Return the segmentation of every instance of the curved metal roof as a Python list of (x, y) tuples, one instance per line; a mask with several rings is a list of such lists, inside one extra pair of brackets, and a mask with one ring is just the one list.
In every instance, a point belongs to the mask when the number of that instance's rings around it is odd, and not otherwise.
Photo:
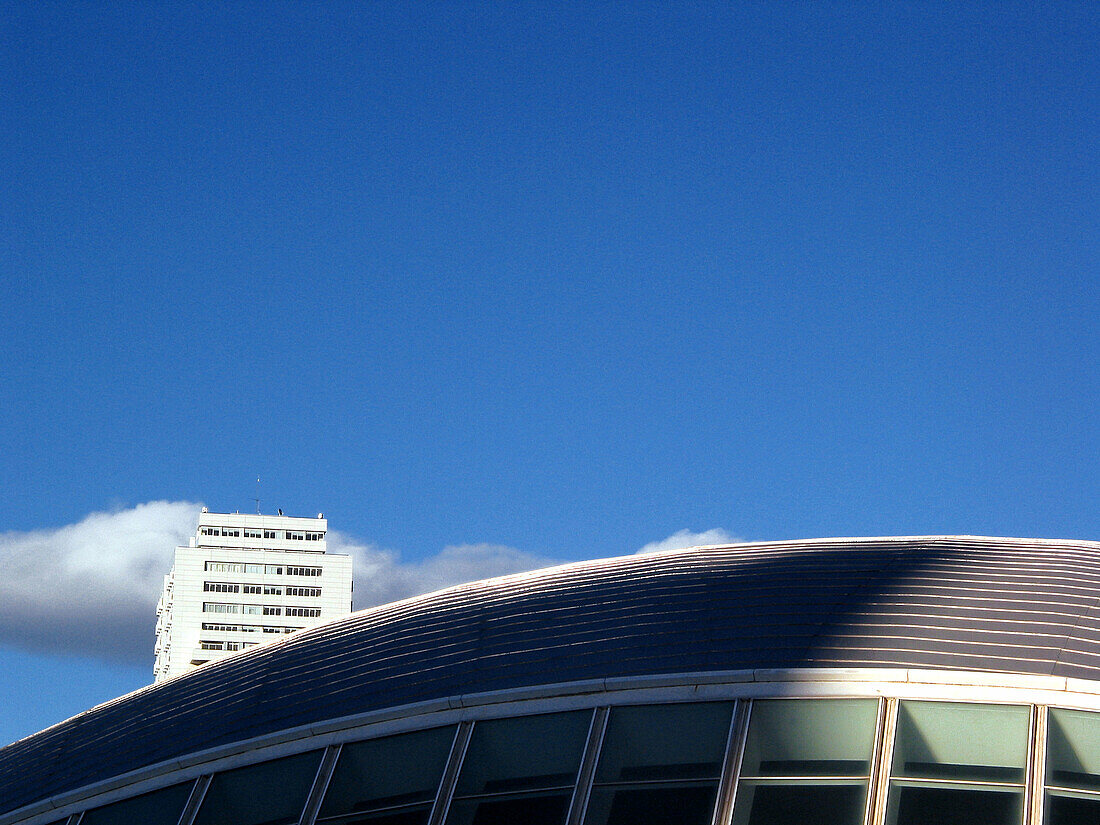
[(920, 537), (879, 539), (838, 539), (724, 546), (579, 563), (463, 585), (405, 601), (373, 608), (215, 663), (110, 702), (0, 750), (0, 814), (57, 794), (186, 754), (307, 724), (444, 697), (585, 679), (767, 668), (844, 667), (907, 667), (1100, 678), (1100, 543), (964, 537)]

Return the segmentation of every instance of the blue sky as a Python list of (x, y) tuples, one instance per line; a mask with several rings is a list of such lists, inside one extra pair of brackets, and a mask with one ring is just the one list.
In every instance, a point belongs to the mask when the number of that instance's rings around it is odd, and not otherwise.
[[(0, 20), (0, 355), (0, 574), (42, 587), (0, 589), (0, 741), (12, 740), (148, 681), (154, 624), (141, 592), (110, 589), (118, 580), (155, 581), (174, 534), (194, 528), (193, 507), (251, 510), (259, 475), (263, 510), (326, 515), (346, 546), (380, 566), (381, 594), (529, 563), (626, 554), (684, 530), (756, 540), (825, 536), (954, 533), (1100, 539), (1099, 209), (1100, 11), (1085, 2), (1070, 4), (341, 4), (3, 4)], [(80, 615), (99, 595), (137, 607), (101, 624)], [(121, 540), (118, 532), (140, 522), (151, 531)]]

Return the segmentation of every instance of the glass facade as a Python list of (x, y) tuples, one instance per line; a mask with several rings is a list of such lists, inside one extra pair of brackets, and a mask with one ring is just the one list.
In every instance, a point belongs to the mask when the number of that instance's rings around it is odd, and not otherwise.
[(915, 825), (931, 821), (951, 825), (956, 822), (971, 825), (1019, 825), (1022, 821), (1031, 711), (1029, 707), (917, 701), (900, 703), (891, 774), (892, 778), (887, 825)]
[(426, 825), (455, 736), (456, 727), (450, 726), (343, 745), (319, 812), (318, 821), (337, 825)]
[(240, 768), (214, 775), (194, 821), (194, 825), (293, 825), (298, 822), (321, 760), (322, 751), (318, 750)]
[(1100, 713), (1029, 705), (864, 698), (767, 698), (749, 700), (627, 705), (467, 721), (364, 740), (344, 742), (195, 778), (83, 811), (79, 825), (112, 825), (136, 822), (171, 825), (497, 825), (522, 822), (526, 825), (830, 825), (1082, 825), (1100, 822)]
[(191, 783), (183, 783), (141, 795), (85, 812), (80, 822), (89, 825), (129, 825), (140, 822), (149, 825), (175, 825), (191, 791)]
[(1049, 825), (1083, 825), (1100, 822), (1100, 714), (1081, 711), (1053, 708), (1048, 711), (1047, 726), (1047, 753), (1045, 787), (1045, 822)]
[(446, 821), (447, 825), (493, 825), (516, 822), (532, 825), (564, 825), (590, 725), (591, 711), (572, 712), (492, 720), (475, 724)]
[(707, 703), (703, 704), (663, 705), (612, 708), (602, 747), (584, 825), (643, 825), (673, 821), (687, 825), (709, 825), (713, 814), (733, 710), (733, 703)]
[(861, 825), (865, 815), (879, 704), (873, 699), (819, 701), (795, 700), (762, 700), (753, 704), (736, 798), (734, 825), (827, 825)]

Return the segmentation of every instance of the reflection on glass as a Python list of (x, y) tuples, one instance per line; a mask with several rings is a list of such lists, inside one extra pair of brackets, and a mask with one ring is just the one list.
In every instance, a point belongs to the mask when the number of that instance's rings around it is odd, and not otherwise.
[(1056, 791), (1048, 791), (1044, 821), (1045, 825), (1094, 825), (1100, 821), (1100, 799), (1095, 795), (1074, 794), (1070, 792)]
[(318, 821), (342, 825), (369, 823), (373, 825), (422, 825), (427, 821), (455, 734), (454, 726), (398, 735), (344, 745), (322, 804)]
[(447, 818), (447, 825), (494, 825), (508, 823), (524, 823), (528, 825), (560, 825), (564, 822), (592, 717), (591, 710), (486, 721), (475, 724)]
[(216, 774), (213, 778), (193, 825), (294, 825), (301, 815), (320, 762), (322, 751), (317, 750)]
[(1001, 706), (960, 703), (902, 702), (899, 708), (897, 733), (892, 771), (893, 775), (914, 778), (1022, 783), (1025, 771), (1030, 708), (1023, 706)]
[(863, 819), (878, 716), (878, 701), (873, 699), (851, 700), (754, 700), (734, 809), (734, 825), (858, 825)]
[(1092, 825), (1100, 820), (1100, 715), (1090, 712), (1052, 708), (1048, 710), (1046, 782), (1047, 790), (1045, 822), (1049, 825)]
[(1030, 712), (1028, 707), (914, 701), (900, 702), (887, 817), (888, 825), (922, 825), (928, 822), (975, 825), (1010, 825), (1021, 822)]
[(683, 825), (709, 823), (713, 813), (734, 704), (723, 703), (678, 704), (614, 708), (611, 712), (585, 820), (586, 825), (644, 825), (673, 822)]
[(1004, 825), (1021, 822), (1023, 803), (1023, 791), (1000, 788), (953, 786), (942, 783), (911, 785), (900, 783), (892, 786), (887, 821), (893, 825), (926, 825), (931, 822), (940, 825)]
[(1052, 708), (1048, 711), (1047, 734), (1048, 740), (1047, 773), (1046, 784), (1066, 788), (1100, 791), (1100, 714), (1089, 712)]
[(815, 785), (788, 781), (748, 780), (739, 785), (736, 798), (734, 823), (753, 825), (845, 825), (862, 822), (867, 798), (867, 782), (838, 782), (834, 780), (819, 780)]
[(756, 700), (752, 706), (750, 724), (741, 771), (742, 776), (759, 777), (803, 776), (868, 776), (870, 769), (878, 711), (878, 700), (871, 699), (834, 700)]
[(131, 825), (135, 823), (148, 823), (148, 825), (176, 825), (189, 796), (194, 782), (189, 781), (88, 811), (83, 816), (80, 822), (92, 825)]

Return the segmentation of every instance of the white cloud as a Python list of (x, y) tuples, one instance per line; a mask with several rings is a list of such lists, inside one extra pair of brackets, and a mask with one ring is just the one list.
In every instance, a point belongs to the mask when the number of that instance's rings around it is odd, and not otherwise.
[(152, 661), (155, 606), (173, 558), (174, 547), (194, 533), (199, 503), (156, 501), (113, 512), (92, 513), (78, 523), (54, 529), (0, 533), (0, 642), (38, 651), (74, 652), (98, 658), (131, 661)]
[[(177, 545), (186, 544), (195, 531), (200, 503), (158, 501), (116, 511), (90, 514), (78, 523), (58, 528), (0, 534), (0, 643), (35, 651), (73, 653), (100, 659), (152, 665), (156, 604)], [(482, 544), (448, 546), (437, 554), (415, 562), (402, 562), (399, 553), (362, 543), (336, 531), (328, 532), (329, 551), (354, 556), (355, 608), (359, 609), (477, 579), (535, 569), (555, 561), (505, 546)]]
[(676, 550), (699, 546), (731, 544), (741, 540), (720, 528), (714, 528), (701, 532), (692, 532), (687, 529), (683, 529), (662, 540), (649, 543), (639, 549), (637, 553), (652, 553)]
[[(92, 513), (77, 523), (54, 529), (0, 533), (0, 642), (34, 651), (76, 653), (99, 659), (152, 664), (155, 607), (177, 545), (186, 544), (195, 531), (199, 503), (158, 501), (110, 512)], [(398, 552), (363, 543), (337, 531), (328, 532), (329, 551), (353, 555), (356, 610), (482, 578), (527, 571), (555, 564), (555, 560), (502, 545), (472, 544), (451, 546), (419, 561), (403, 562)], [(640, 549), (641, 554), (703, 545), (732, 543), (738, 540), (720, 528), (695, 533), (685, 529)]]

